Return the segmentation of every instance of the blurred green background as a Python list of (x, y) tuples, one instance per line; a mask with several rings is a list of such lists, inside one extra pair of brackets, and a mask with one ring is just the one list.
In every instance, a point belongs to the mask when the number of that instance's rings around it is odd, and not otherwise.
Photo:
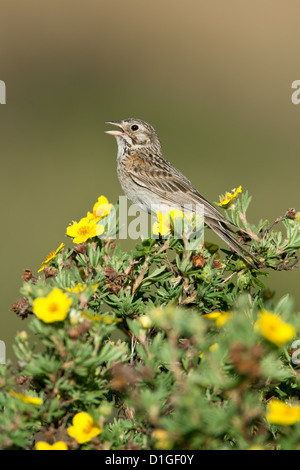
[[(299, 208), (299, 135), (300, 107), (291, 103), (291, 82), (300, 78), (299, 51), (299, 20), (300, 6), (298, 1), (187, 0), (183, 2), (165, 1), (116, 0), (112, 2), (97, 0), (65, 1), (16, 0), (12, 2), (2, 2), (0, 18), (0, 79), (5, 81), (7, 89), (7, 105), (0, 105), (1, 207), (1, 291), (0, 338), (6, 342), (8, 358), (12, 356), (11, 345), (15, 333), (25, 328), (27, 322), (19, 319), (9, 309), (12, 303), (20, 297), (21, 276), (25, 268), (31, 268), (35, 273), (47, 254), (63, 241), (71, 245), (65, 236), (65, 229), (71, 220), (77, 220), (89, 211), (99, 195), (104, 194), (114, 203), (122, 192), (116, 174), (116, 140), (104, 134), (105, 121), (133, 117), (144, 119), (155, 126), (162, 140), (165, 156), (184, 172), (207, 198), (213, 202), (218, 200), (218, 195), (240, 185), (254, 196), (248, 218), (255, 223), (261, 218), (275, 219), (290, 207)], [(267, 285), (276, 290), (278, 297), (288, 292), (295, 298), (297, 309), (300, 305), (299, 270), (290, 272), (272, 273)]]

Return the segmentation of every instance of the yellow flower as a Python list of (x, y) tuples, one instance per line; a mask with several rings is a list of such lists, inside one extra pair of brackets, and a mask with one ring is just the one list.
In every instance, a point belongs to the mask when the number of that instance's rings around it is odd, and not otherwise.
[(152, 436), (156, 441), (155, 445), (153, 446), (157, 449), (164, 450), (172, 448), (172, 443), (170, 439), (169, 434), (166, 430), (162, 429), (157, 429), (152, 432)]
[(108, 202), (108, 199), (104, 196), (100, 196), (95, 204), (94, 204), (92, 213), (88, 212), (87, 217), (97, 222), (102, 218), (106, 216), (110, 213), (112, 206), (112, 204)]
[(112, 206), (112, 204), (108, 202), (108, 199), (104, 196), (100, 196), (95, 204), (94, 203), (93, 210), (93, 215), (94, 213), (96, 217), (104, 217), (110, 213)]
[(42, 441), (38, 441), (35, 446), (36, 450), (68, 450), (68, 447), (66, 443), (62, 441), (59, 441), (53, 444), (54, 445), (49, 444), (46, 442)]
[(159, 235), (165, 236), (169, 234), (170, 232), (170, 221), (168, 216), (166, 213), (165, 215), (158, 211), (157, 210), (157, 215), (158, 221), (153, 224), (152, 230), (154, 235)]
[(91, 321), (93, 321), (97, 323), (98, 322), (100, 322), (101, 318), (100, 320), (100, 315), (94, 315), (87, 313), (89, 312), (82, 311), (81, 316), (81, 317)]
[(99, 413), (104, 416), (108, 416), (110, 415), (112, 411), (112, 407), (106, 402), (104, 402), (98, 409)]
[(216, 320), (216, 325), (219, 329), (220, 328), (232, 317), (232, 312), (220, 312), (220, 314), (218, 318)]
[(97, 235), (101, 235), (104, 231), (104, 225), (97, 225), (96, 221), (92, 219), (92, 220), (88, 217), (83, 217), (79, 222), (75, 222), (67, 228), (66, 234), (73, 238), (73, 242), (77, 244), (82, 243), (88, 240), (88, 239), (96, 237)]
[(158, 221), (153, 224), (152, 230), (154, 235), (159, 235), (159, 234), (163, 236), (169, 235), (171, 231), (171, 228), (170, 217), (174, 223), (176, 218), (183, 218), (183, 212), (177, 209), (173, 209), (164, 214), (160, 211), (156, 211), (157, 215)]
[(272, 399), (268, 404), (267, 408), (266, 419), (271, 423), (285, 426), (289, 426), (297, 423), (300, 419), (300, 406), (296, 405), (288, 405), (281, 401), (277, 399)]
[[(86, 285), (81, 283), (78, 283), (75, 287), (71, 288), (67, 288), (65, 289), (72, 293), (81, 294), (87, 290), (88, 290), (89, 286)], [(94, 292), (97, 290), (98, 286), (98, 284), (96, 283), (91, 286), (92, 287)]]
[(48, 296), (44, 297), (36, 298), (33, 303), (33, 311), (39, 319), (47, 323), (50, 323), (58, 321), (63, 321), (66, 317), (68, 313), (69, 308), (72, 302), (72, 300), (58, 288), (54, 288)]
[(20, 338), (22, 340), (26, 340), (28, 337), (28, 335), (26, 331), (22, 331), (18, 333), (18, 338)]
[(242, 186), (240, 186), (236, 189), (234, 188), (231, 193), (226, 192), (224, 197), (222, 196), (218, 197), (220, 201), (218, 205), (224, 207), (229, 207), (230, 204), (235, 200), (238, 195), (238, 194), (242, 192)]
[(149, 329), (152, 325), (151, 319), (146, 315), (142, 315), (144, 316), (139, 317), (139, 322), (142, 327), (142, 328), (147, 329)]
[(211, 320), (215, 320), (220, 316), (220, 312), (210, 312), (212, 313), (204, 314), (203, 316), (208, 319)]
[(122, 321), (120, 318), (113, 318), (110, 316), (105, 314), (97, 315), (92, 315), (88, 313), (83, 311), (82, 313), (82, 317), (87, 319), (91, 321), (97, 322), (101, 322), (108, 325), (115, 323), (118, 323)]
[(268, 311), (263, 310), (260, 315), (254, 326), (256, 331), (258, 332), (268, 340), (276, 345), (280, 347), (293, 338), (295, 334), (295, 330), (293, 326), (289, 324), (284, 322), (276, 315)]
[(34, 397), (30, 396), (20, 393), (15, 392), (12, 390), (10, 390), (9, 393), (14, 397), (19, 399), (23, 402), (29, 404), (36, 405), (40, 405), (44, 402), (43, 401), (42, 399), (38, 397)]
[(98, 435), (102, 432), (102, 428), (100, 426), (88, 413), (84, 412), (78, 412), (73, 418), (72, 423), (73, 425), (68, 428), (68, 432), (69, 436), (75, 438), (79, 444), (90, 441), (94, 437)]
[(173, 221), (177, 218), (183, 218), (184, 216), (183, 212), (181, 210), (177, 209), (173, 209), (168, 212), (168, 213)]
[(212, 312), (208, 314), (204, 314), (203, 316), (208, 319), (211, 320), (215, 320), (215, 324), (217, 328), (219, 328), (223, 326), (232, 316), (232, 312), (228, 311), (229, 312)]
[(45, 261), (42, 262), (41, 267), (38, 271), (39, 272), (41, 272), (44, 268), (46, 266), (50, 264), (55, 258), (57, 254), (61, 251), (64, 246), (64, 245), (62, 242), (59, 247), (54, 251), (50, 252), (46, 258)]
[[(214, 352), (218, 350), (219, 349), (219, 345), (218, 343), (214, 343), (209, 347), (209, 351)], [(200, 352), (198, 356), (201, 360), (204, 356), (204, 353), (202, 352), (201, 353)]]

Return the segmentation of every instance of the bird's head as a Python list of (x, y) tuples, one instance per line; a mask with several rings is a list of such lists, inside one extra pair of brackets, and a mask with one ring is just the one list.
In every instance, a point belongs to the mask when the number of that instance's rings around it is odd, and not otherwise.
[(146, 122), (139, 119), (131, 118), (118, 121), (109, 121), (105, 123), (118, 127), (117, 130), (106, 131), (107, 134), (115, 136), (119, 145), (123, 145), (126, 144), (130, 147), (151, 146), (156, 146), (160, 147), (160, 143), (158, 135), (154, 128)]

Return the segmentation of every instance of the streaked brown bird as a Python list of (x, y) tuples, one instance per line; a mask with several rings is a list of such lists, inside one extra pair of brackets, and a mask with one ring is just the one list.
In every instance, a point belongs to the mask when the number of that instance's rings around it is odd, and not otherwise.
[(236, 239), (234, 235), (243, 231), (230, 222), (206, 199), (200, 193), (182, 173), (163, 157), (160, 139), (155, 129), (148, 123), (136, 118), (131, 118), (117, 121), (109, 121), (106, 123), (116, 126), (119, 130), (105, 131), (116, 138), (118, 146), (117, 167), (118, 177), (125, 194), (132, 203), (137, 205), (142, 211), (153, 212), (160, 211), (164, 213), (171, 209), (183, 209), (187, 204), (194, 208), (198, 205), (202, 205), (204, 210), (204, 218), (206, 225), (210, 228), (250, 265), (255, 268), (261, 266), (261, 262)]

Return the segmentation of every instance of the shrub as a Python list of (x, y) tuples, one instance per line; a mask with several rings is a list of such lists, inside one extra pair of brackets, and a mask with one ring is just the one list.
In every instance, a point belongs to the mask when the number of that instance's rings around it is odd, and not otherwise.
[[(42, 263), (38, 278), (27, 269), (23, 276), (22, 297), (11, 309), (22, 318), (30, 316), (28, 331), (17, 333), (14, 349), (18, 362), (16, 368), (10, 362), (0, 367), (0, 449), (7, 449), (235, 449), (298, 449), (300, 440), (299, 370), (297, 364), (297, 349), (291, 350), (291, 345), (299, 333), (300, 319), (288, 294), (275, 304), (271, 291), (265, 288), (262, 279), (269, 274), (267, 269), (294, 269), (297, 265), (296, 253), (300, 246), (299, 215), (291, 208), (273, 224), (263, 220), (256, 226), (249, 224), (245, 216), (250, 198), (247, 193), (236, 199), (228, 201), (226, 216), (249, 235), (250, 249), (265, 265), (265, 269), (252, 269), (233, 252), (208, 243), (191, 251), (186, 249), (185, 241), (173, 237), (174, 220), (170, 220), (170, 238), (143, 238), (132, 251), (123, 251), (114, 241), (110, 232), (112, 207), (104, 197), (99, 198), (92, 213), (68, 228), (67, 233), (77, 242), (71, 250), (62, 245)], [(281, 221), (285, 233), (274, 230)]]

